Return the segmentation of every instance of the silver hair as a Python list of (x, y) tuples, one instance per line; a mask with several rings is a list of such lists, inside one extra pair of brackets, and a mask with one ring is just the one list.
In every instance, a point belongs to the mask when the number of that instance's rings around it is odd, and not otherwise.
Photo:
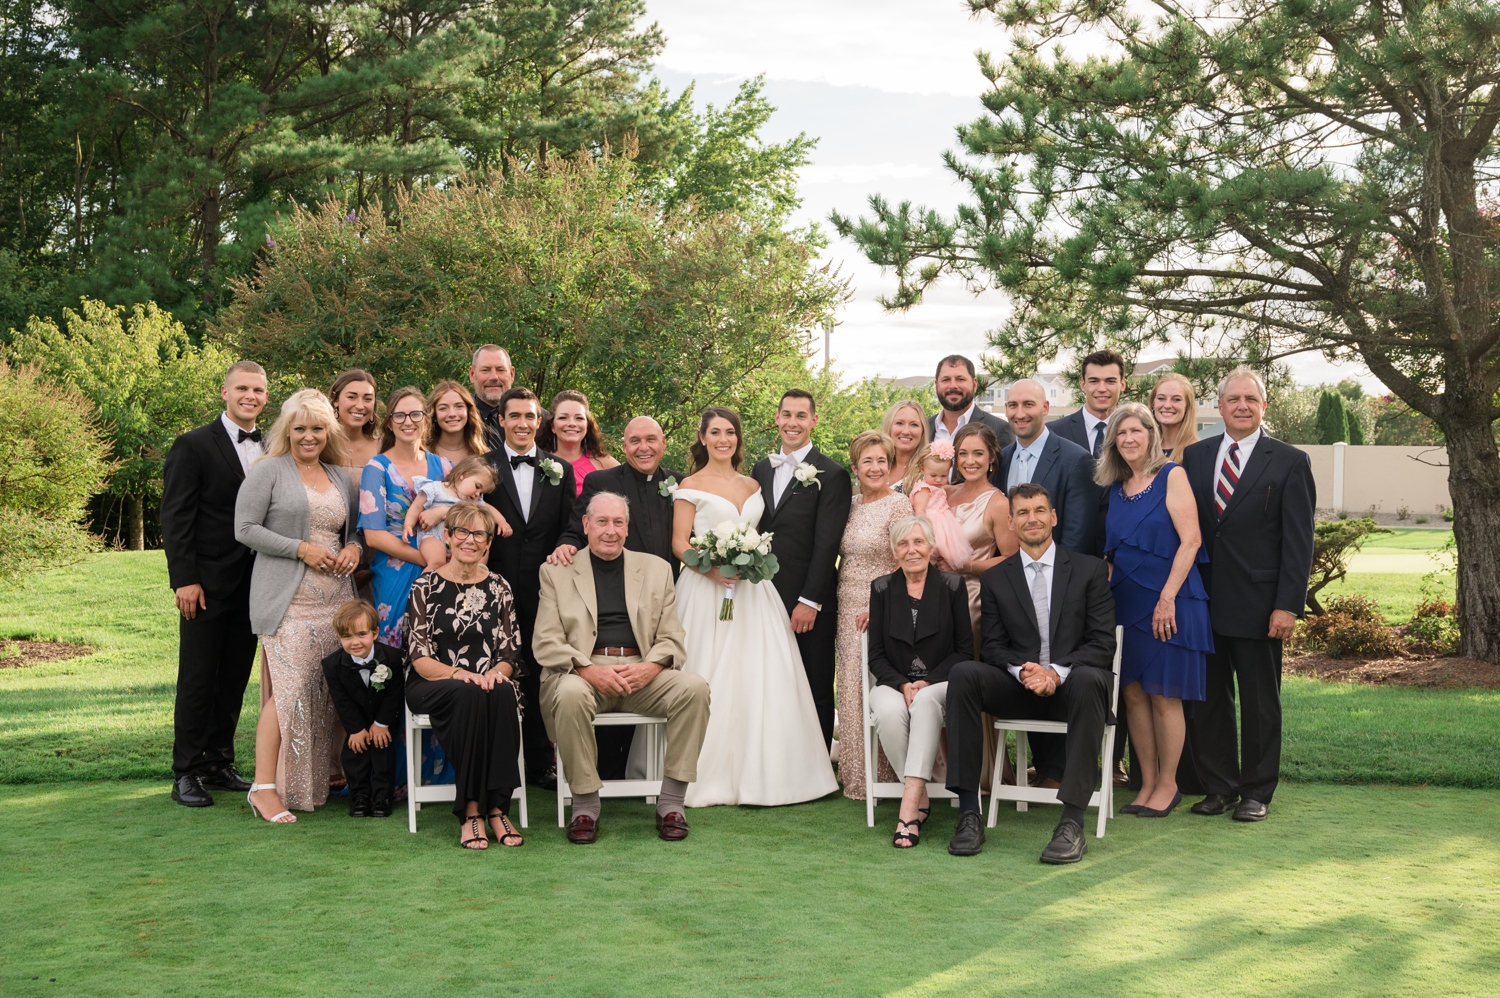
[(1263, 403), (1268, 401), (1266, 385), (1261, 375), (1250, 367), (1241, 365), (1234, 368), (1222, 379), (1219, 385), (1217, 396), (1219, 400), (1223, 399), (1228, 384), (1235, 380), (1245, 379), (1250, 380), (1256, 385), (1260, 398)]
[(625, 507), (627, 521), (630, 515), (628, 499), (621, 494), (601, 491), (593, 495), (586, 507), (584, 515), (592, 518), (595, 513), (595, 507), (602, 500), (618, 501)]
[(901, 539), (906, 538), (914, 526), (920, 527), (926, 540), (930, 546), (935, 545), (935, 535), (931, 520), (925, 516), (913, 515), (902, 517), (894, 522), (890, 530), (890, 543), (893, 556)]
[(503, 347), (497, 344), (488, 343), (480, 346), (472, 353), (471, 364), (477, 364), (478, 357), (481, 353), (491, 351), (496, 351), (505, 356), (507, 364), (514, 365), (508, 351)]
[(1152, 476), (1168, 462), (1161, 445), (1161, 430), (1151, 410), (1141, 403), (1128, 402), (1119, 406), (1108, 420), (1104, 434), (1100, 455), (1095, 470), (1095, 483), (1106, 487), (1129, 479), (1133, 473), (1131, 467), (1119, 453), (1116, 446), (1116, 437), (1120, 424), (1127, 418), (1136, 418), (1148, 433), (1147, 458), (1143, 473)]

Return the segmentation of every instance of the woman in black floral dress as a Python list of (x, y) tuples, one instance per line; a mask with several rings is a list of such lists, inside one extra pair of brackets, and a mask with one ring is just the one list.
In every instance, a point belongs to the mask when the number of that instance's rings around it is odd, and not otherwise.
[(512, 794), (521, 781), (518, 766), (519, 727), (516, 678), (521, 644), (511, 590), (505, 580), (487, 569), (486, 561), (494, 527), (491, 517), (474, 502), (455, 503), (444, 520), (451, 558), (441, 569), (421, 575), (410, 592), (407, 645), (411, 664), (405, 691), (412, 712), (428, 714), (438, 741), (455, 771), (455, 815), (461, 819), (461, 846), (472, 849), (487, 849), (486, 819), (501, 845), (520, 846), (523, 840), (507, 816)]

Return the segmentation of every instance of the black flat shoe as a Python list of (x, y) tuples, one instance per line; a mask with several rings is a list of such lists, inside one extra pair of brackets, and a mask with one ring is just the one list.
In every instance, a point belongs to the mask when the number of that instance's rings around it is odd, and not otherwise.
[(1182, 799), (1182, 795), (1180, 791), (1175, 794), (1173, 799), (1165, 809), (1155, 809), (1143, 806), (1136, 811), (1136, 816), (1144, 818), (1160, 818), (1169, 816)]
[(964, 811), (960, 815), (955, 831), (948, 846), (948, 850), (951, 855), (960, 856), (978, 855), (982, 850), (985, 839), (985, 831), (982, 815), (976, 812)]
[(1134, 802), (1122, 806), (1119, 810), (1121, 814), (1139, 814), (1143, 808), (1143, 805)]
[(355, 818), (365, 818), (373, 816), (371, 798), (364, 794), (350, 794), (349, 816)]
[(383, 792), (375, 794), (371, 808), (371, 816), (378, 818), (386, 818), (391, 816), (393, 809), (391, 800), (389, 795)]
[(252, 783), (242, 776), (233, 765), (228, 765), (201, 776), (202, 785), (208, 788), (240, 793), (248, 792)]
[(1239, 803), (1233, 814), (1233, 820), (1244, 822), (1257, 822), (1265, 820), (1268, 814), (1268, 806), (1264, 803), (1246, 798)]
[(212, 796), (205, 788), (199, 776), (195, 774), (189, 774), (175, 778), (171, 796), (172, 800), (183, 806), (190, 807), (206, 807), (214, 805), (215, 801)]
[(1047, 864), (1058, 865), (1077, 863), (1087, 852), (1087, 844), (1080, 825), (1073, 820), (1064, 820), (1059, 823), (1051, 840), (1040, 856), (1040, 861)]
[(1210, 794), (1200, 801), (1191, 806), (1190, 810), (1192, 814), (1207, 815), (1221, 815), (1234, 809), (1239, 799), (1237, 795)]

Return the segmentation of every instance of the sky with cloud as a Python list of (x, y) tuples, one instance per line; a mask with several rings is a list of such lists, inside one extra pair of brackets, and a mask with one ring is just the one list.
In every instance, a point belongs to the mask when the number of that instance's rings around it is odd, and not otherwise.
[[(954, 127), (983, 114), (978, 98), (988, 84), (977, 68), (975, 50), (1002, 51), (1005, 36), (991, 21), (972, 18), (962, 0), (647, 0), (647, 17), (660, 25), (668, 41), (654, 72), (674, 93), (695, 81), (697, 101), (721, 105), (733, 97), (741, 80), (764, 73), (767, 97), (778, 110), (763, 134), (773, 142), (804, 132), (819, 139), (812, 162), (800, 175), (801, 221), (824, 224), (831, 210), (858, 215), (872, 193), (952, 212), (964, 193), (942, 166), (941, 153), (956, 146)], [(922, 305), (904, 314), (885, 313), (875, 298), (894, 289), (895, 279), (863, 260), (850, 243), (835, 239), (824, 255), (853, 280), (855, 296), (840, 315), (832, 346), (834, 367), (851, 377), (929, 374), (937, 359), (954, 351), (976, 356), (985, 349), (986, 331), (1004, 320), (1005, 297), (994, 291), (975, 297), (956, 285), (932, 289)], [(1316, 358), (1296, 360), (1294, 374), (1307, 384), (1353, 376), (1376, 388), (1379, 384), (1360, 369), (1334, 367)]]

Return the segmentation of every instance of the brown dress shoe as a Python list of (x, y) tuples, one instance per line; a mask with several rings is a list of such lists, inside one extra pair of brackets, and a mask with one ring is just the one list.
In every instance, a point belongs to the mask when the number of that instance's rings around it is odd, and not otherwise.
[(658, 834), (661, 839), (667, 841), (680, 841), (688, 837), (689, 827), (684, 815), (680, 812), (672, 811), (663, 816), (658, 813), (656, 821)]
[(572, 818), (568, 827), (566, 835), (569, 842), (576, 844), (592, 844), (596, 841), (598, 834), (598, 825), (596, 820), (586, 815), (577, 815)]

